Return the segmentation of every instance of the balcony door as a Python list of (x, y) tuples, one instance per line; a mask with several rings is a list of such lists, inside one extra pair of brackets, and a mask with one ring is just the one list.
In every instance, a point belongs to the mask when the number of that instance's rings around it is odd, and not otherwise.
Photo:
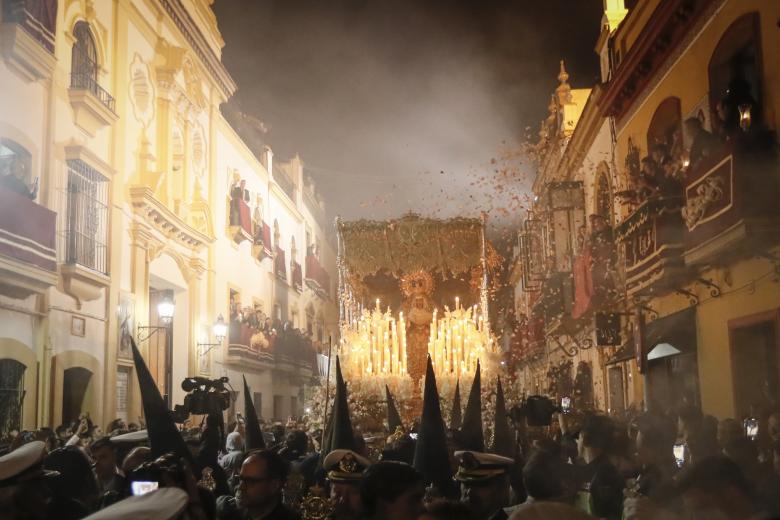
[(158, 315), (158, 304), (165, 298), (173, 299), (172, 291), (150, 288), (149, 297), (149, 326), (154, 327), (162, 327), (157, 329), (151, 329), (148, 340), (148, 359), (149, 369), (157, 385), (158, 389), (163, 396), (170, 396), (172, 391), (172, 342), (169, 336), (173, 328), (172, 322), (169, 327), (164, 327)]

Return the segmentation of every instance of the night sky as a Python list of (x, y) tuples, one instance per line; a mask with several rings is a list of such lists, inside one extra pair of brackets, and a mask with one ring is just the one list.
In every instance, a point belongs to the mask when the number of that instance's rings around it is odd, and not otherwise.
[(594, 52), (602, 10), (602, 0), (547, 0), (543, 2), (483, 0), (462, 1), (426, 0), (359, 1), (355, 0), (216, 0), (214, 7), (225, 43), (222, 59), (240, 87), (235, 97), (242, 110), (261, 119), (268, 129), (264, 138), (281, 160), (298, 153), (326, 198), (331, 216), (387, 218), (412, 210), (432, 216), (475, 215), (486, 209), (494, 222), (519, 219), (518, 200), (525, 196), (531, 176), (518, 144), (526, 136), (536, 136), (540, 120), (546, 117), (549, 96), (557, 85), (558, 61), (565, 59), (573, 88), (593, 86), (598, 78), (598, 59)]

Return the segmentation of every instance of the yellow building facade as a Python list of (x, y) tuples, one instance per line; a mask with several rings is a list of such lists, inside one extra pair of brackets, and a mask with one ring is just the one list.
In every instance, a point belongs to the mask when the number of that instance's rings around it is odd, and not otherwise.
[(127, 337), (133, 335), (170, 404), (184, 400), (179, 384), (186, 376), (229, 377), (235, 387), (244, 373), (258, 400), (260, 415), (271, 420), (301, 414), (304, 386), (316, 372), (316, 359), (272, 340), (285, 329), (302, 329), (309, 340), (322, 344), (336, 331), (335, 256), (331, 226), (326, 220), (324, 204), (299, 158), (276, 162), (269, 147), (248, 146), (236, 129), (248, 116), (228, 120), (222, 111), (237, 87), (220, 61), (223, 42), (208, 0), (70, 1), (4, 0), (2, 4), (0, 79), (0, 196), (0, 373), (3, 382), (2, 431), (61, 424), (86, 411), (100, 426), (117, 417), (136, 423), (142, 413)]
[[(582, 167), (584, 198), (591, 208), (609, 207), (616, 259), (614, 277), (618, 289), (601, 310), (618, 315), (622, 344), (601, 348), (604, 408), (613, 410), (621, 368), (623, 403), (658, 409), (674, 409), (683, 404), (697, 405), (717, 418), (759, 416), (777, 406), (780, 341), (780, 241), (777, 199), (780, 177), (777, 159), (778, 64), (772, 54), (778, 46), (780, 6), (774, 2), (721, 0), (674, 1), (640, 1), (632, 10), (625, 10), (622, 2), (606, 2), (602, 33), (596, 47), (601, 59), (603, 82), (594, 88), (565, 151), (576, 158), (598, 155), (599, 141), (575, 140), (603, 124), (608, 129), (605, 164), (596, 161)], [(577, 175), (578, 162), (565, 162), (558, 175)], [(600, 205), (598, 193), (589, 188), (603, 186), (609, 195)], [(533, 264), (518, 262), (517, 272), (532, 271)]]

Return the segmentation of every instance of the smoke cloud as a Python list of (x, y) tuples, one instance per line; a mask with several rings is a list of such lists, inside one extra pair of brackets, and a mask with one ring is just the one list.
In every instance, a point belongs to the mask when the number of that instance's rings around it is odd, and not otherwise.
[(411, 210), (433, 216), (475, 215), (488, 210), (492, 221), (507, 223), (520, 218), (532, 177), (527, 160), (517, 152), (524, 137), (535, 135), (557, 81), (558, 61), (566, 58), (572, 84), (593, 85), (598, 61), (592, 50), (598, 34), (601, 0), (548, 0), (544, 2), (409, 0), (377, 1), (219, 0), (214, 7), (226, 45), (223, 60), (240, 87), (236, 96), (242, 110), (259, 118), (269, 128), (265, 138), (278, 157), (286, 158), (299, 152), (307, 170), (327, 199), (329, 214), (352, 218), (393, 218)]

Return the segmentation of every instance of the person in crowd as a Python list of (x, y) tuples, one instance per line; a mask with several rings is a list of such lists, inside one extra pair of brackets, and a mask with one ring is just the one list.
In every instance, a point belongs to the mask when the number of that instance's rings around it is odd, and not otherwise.
[(99, 507), (101, 495), (97, 480), (87, 456), (81, 448), (72, 445), (59, 448), (46, 455), (43, 464), (45, 469), (58, 472), (60, 474), (51, 480), (51, 485), (53, 496), (50, 506), (50, 512), (52, 517), (65, 520), (83, 518)]
[(454, 456), (458, 463), (458, 469), (454, 477), (461, 484), (461, 500), (469, 506), (475, 519), (480, 520), (500, 520), (509, 517), (503, 509), (510, 505), (509, 471), (513, 463), (512, 459), (493, 454), (470, 451), (457, 451)]
[(718, 444), (722, 451), (728, 444), (737, 439), (744, 437), (741, 425), (734, 418), (726, 418), (719, 422), (716, 436)]
[(122, 472), (127, 475), (143, 463), (153, 460), (153, 458), (150, 447), (144, 446), (138, 446), (130, 450), (130, 451), (123, 460), (122, 465)]
[(298, 514), (283, 504), (282, 499), (282, 493), (287, 477), (288, 472), (287, 463), (274, 451), (267, 449), (253, 452), (243, 461), (239, 476), (239, 485), (234, 497), (225, 494), (217, 499), (217, 518), (222, 519), (238, 520), (262, 518), (272, 520), (294, 520), (300, 518)]
[(323, 460), (323, 468), (330, 486), (330, 498), (333, 503), (334, 511), (332, 516), (333, 520), (358, 520), (361, 516), (361, 500), (360, 487), (363, 477), (363, 473), (371, 464), (368, 459), (351, 450), (337, 449), (329, 453)]
[(437, 499), (428, 502), (425, 504), (423, 513), (418, 518), (418, 520), (473, 520), (474, 516), (468, 506), (464, 503), (450, 500), (441, 499)]
[(372, 465), (364, 472), (360, 490), (363, 517), (368, 520), (377, 520), (410, 519), (417, 518), (423, 511), (423, 503), (424, 489), (421, 475), (410, 465), (395, 461), (381, 461)]
[(123, 471), (117, 467), (117, 459), (115, 447), (109, 437), (103, 437), (95, 441), (90, 445), (90, 454), (94, 462), (94, 471), (97, 478), (99, 491), (101, 495), (107, 492), (114, 492), (120, 495), (123, 494), (126, 487), (125, 477)]
[(767, 518), (760, 504), (755, 500), (751, 487), (740, 468), (735, 462), (724, 456), (709, 456), (699, 461), (683, 472), (679, 478), (677, 487), (682, 499), (683, 509), (683, 518), (717, 520), (745, 520)]
[(532, 452), (522, 470), (522, 481), (527, 494), (527, 498), (524, 503), (512, 510), (518, 511), (533, 503), (543, 501), (552, 501), (566, 503), (571, 503), (573, 498), (572, 494), (573, 488), (571, 466), (562, 461), (559, 454), (541, 449), (537, 449)]
[(237, 431), (233, 431), (226, 436), (226, 449), (227, 453), (221, 458), (219, 463), (224, 470), (228, 478), (240, 470), (241, 465), (244, 459), (244, 445), (242, 435)]
[(45, 443), (41, 441), (32, 441), (0, 457), (0, 516), (11, 519), (40, 520), (45, 520), (49, 518), (49, 507), (52, 497), (52, 493), (49, 484), (52, 479), (59, 476), (58, 472), (44, 469), (43, 464), (46, 453)]
[(577, 506), (584, 511), (601, 518), (614, 519), (619, 519), (622, 513), (622, 508), (624, 480), (609, 459), (608, 450), (612, 440), (614, 426), (611, 420), (607, 416), (591, 414), (585, 417), (577, 437), (578, 454), (582, 463), (576, 467), (575, 473), (578, 481)]

